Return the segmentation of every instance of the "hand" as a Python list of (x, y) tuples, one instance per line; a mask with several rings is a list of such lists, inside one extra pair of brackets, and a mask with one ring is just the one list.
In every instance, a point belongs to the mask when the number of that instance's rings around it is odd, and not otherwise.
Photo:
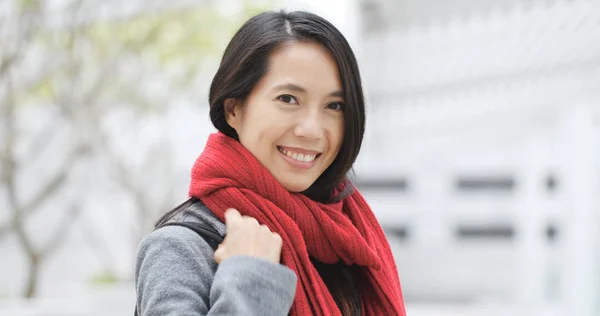
[(215, 260), (218, 264), (229, 257), (239, 255), (246, 255), (268, 260), (275, 263), (279, 263), (281, 254), (282, 244), (282, 239), (279, 234), (271, 232), (269, 228), (264, 225), (260, 225), (256, 219), (248, 216), (242, 216), (236, 209), (229, 209), (225, 212), (226, 234), (224, 241), (220, 244), (215, 252)]

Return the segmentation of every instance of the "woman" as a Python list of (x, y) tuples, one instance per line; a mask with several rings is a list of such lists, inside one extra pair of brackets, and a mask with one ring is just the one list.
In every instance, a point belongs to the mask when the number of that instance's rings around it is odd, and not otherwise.
[[(193, 166), (189, 200), (160, 219), (155, 230), (140, 243), (136, 270), (137, 310), (143, 315), (405, 315), (398, 275), (393, 257), (382, 230), (364, 199), (346, 178), (359, 152), (364, 132), (365, 119), (363, 94), (357, 64), (351, 48), (341, 33), (324, 18), (305, 12), (266, 12), (252, 18), (244, 24), (229, 43), (211, 86), (209, 98), (211, 120), (219, 132), (210, 136), (204, 150)], [(167, 225), (174, 222), (203, 222), (226, 238), (215, 251), (210, 241), (184, 227)]]

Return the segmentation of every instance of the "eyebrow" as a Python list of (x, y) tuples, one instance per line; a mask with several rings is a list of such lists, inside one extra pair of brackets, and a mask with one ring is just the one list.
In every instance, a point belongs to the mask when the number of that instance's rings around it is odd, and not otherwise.
[[(289, 84), (284, 84), (276, 86), (273, 90), (276, 91), (285, 90), (298, 91), (296, 92), (306, 93), (307, 91), (306, 89), (302, 87), (295, 84), (287, 83)], [(329, 94), (329, 96), (343, 98), (344, 96), (342, 92), (343, 91), (337, 90)]]

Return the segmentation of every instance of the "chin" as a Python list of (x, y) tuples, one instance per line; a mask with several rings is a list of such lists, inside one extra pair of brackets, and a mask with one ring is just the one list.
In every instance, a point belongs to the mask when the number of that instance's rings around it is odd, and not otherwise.
[(311, 186), (300, 186), (296, 185), (291, 187), (289, 186), (284, 185), (285, 188), (289, 191), (293, 193), (300, 193), (304, 191), (310, 187)]
[(302, 192), (306, 190), (311, 186), (314, 181), (309, 183), (299, 183), (296, 181), (290, 180), (292, 181), (280, 181), (283, 187), (289, 191), (294, 193), (298, 193)]

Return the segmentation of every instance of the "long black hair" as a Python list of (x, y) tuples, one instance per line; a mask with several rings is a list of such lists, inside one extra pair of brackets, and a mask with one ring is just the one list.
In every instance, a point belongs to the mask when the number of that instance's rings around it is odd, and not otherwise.
[[(283, 44), (296, 41), (308, 41), (320, 44), (332, 55), (336, 62), (343, 91), (343, 98), (345, 103), (343, 140), (339, 153), (333, 162), (303, 194), (316, 201), (326, 203), (339, 201), (351, 193), (354, 188), (347, 177), (360, 151), (365, 128), (365, 117), (364, 98), (359, 70), (356, 59), (348, 42), (338, 29), (329, 22), (318, 15), (301, 11), (288, 12), (282, 11), (276, 12), (271, 11), (258, 14), (246, 21), (233, 37), (226, 48), (219, 67), (210, 86), (209, 99), (211, 120), (216, 129), (230, 137), (238, 139), (237, 133), (226, 121), (225, 100), (232, 98), (244, 101), (250, 94), (252, 90), (268, 71), (269, 59), (272, 52)], [(357, 267), (349, 267), (342, 264), (327, 265), (314, 260), (314, 264), (328, 287), (343, 315), (350, 316), (361, 315), (361, 304), (356, 277), (359, 273)], [(163, 216), (156, 224), (157, 228), (191, 205), (200, 202), (197, 198), (192, 198)], [(340, 185), (344, 188), (340, 193), (337, 189)]]
[(345, 104), (343, 141), (337, 157), (316, 181), (303, 193), (311, 199), (321, 202), (337, 202), (351, 192), (352, 185), (345, 186), (347, 189), (334, 196), (334, 190), (341, 182), (346, 181), (346, 177), (357, 157), (362, 143), (365, 127), (365, 115), (363, 91), (357, 62), (349, 44), (339, 30), (326, 20), (314, 14), (300, 11), (290, 12), (281, 11), (279, 12), (264, 12), (249, 19), (236, 33), (225, 50), (220, 66), (212, 82), (209, 95), (210, 115), (213, 125), (221, 132), (233, 138), (238, 139), (236, 131), (226, 123), (225, 100), (231, 98), (245, 100), (258, 82), (267, 72), (271, 52), (285, 43), (292, 41), (311, 41), (322, 45), (335, 59), (339, 71)]

